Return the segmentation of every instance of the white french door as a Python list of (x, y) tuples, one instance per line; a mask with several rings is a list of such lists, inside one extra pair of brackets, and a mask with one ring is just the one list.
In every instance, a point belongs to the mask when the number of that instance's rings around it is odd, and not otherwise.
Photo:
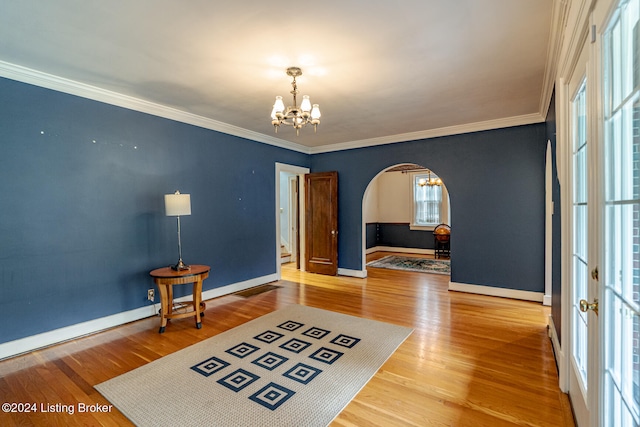
[(589, 45), (585, 44), (582, 50), (568, 85), (570, 98), (569, 121), (569, 136), (571, 147), (571, 246), (571, 290), (569, 298), (569, 340), (568, 389), (578, 426), (588, 426), (592, 416), (593, 396), (597, 391), (594, 368), (598, 362), (597, 345), (597, 320), (595, 311), (589, 309), (589, 301), (595, 301), (595, 274), (590, 274), (594, 269), (592, 260), (596, 259), (597, 235), (592, 232), (595, 228), (594, 199), (594, 169), (593, 164), (595, 144), (591, 143), (593, 131), (589, 118), (591, 109), (591, 80), (589, 74)]
[(608, 16), (602, 39), (602, 60), (603, 68), (602, 103), (604, 130), (603, 166), (604, 170), (603, 238), (602, 311), (603, 348), (601, 416), (599, 420), (602, 426), (618, 426), (623, 427), (640, 425), (640, 72), (640, 0), (622, 0), (616, 6), (613, 13)]
[(563, 323), (561, 387), (569, 393), (578, 427), (640, 427), (640, 0), (572, 0), (569, 6), (579, 16), (573, 29), (566, 69), (561, 69), (559, 91), (562, 108), (559, 147), (566, 172), (561, 175), (563, 186)]

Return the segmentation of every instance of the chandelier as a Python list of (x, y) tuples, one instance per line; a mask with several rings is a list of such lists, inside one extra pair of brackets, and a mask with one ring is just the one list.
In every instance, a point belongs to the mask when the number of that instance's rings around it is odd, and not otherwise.
[(309, 96), (304, 95), (300, 106), (297, 106), (297, 94), (299, 93), (295, 78), (302, 75), (302, 70), (297, 67), (289, 67), (286, 71), (287, 75), (292, 77), (292, 83), (293, 90), (290, 92), (293, 96), (293, 106), (285, 107), (281, 96), (277, 96), (271, 113), (272, 123), (274, 125), (276, 134), (280, 125), (293, 126), (296, 130), (296, 135), (299, 135), (299, 129), (308, 124), (314, 125), (314, 133), (317, 129), (317, 126), (320, 122), (320, 112), (318, 104), (311, 104)]
[(427, 179), (421, 177), (418, 181), (418, 185), (423, 187), (426, 186), (440, 186), (442, 185), (442, 181), (439, 177), (433, 178), (431, 176), (431, 171), (427, 169), (428, 175)]

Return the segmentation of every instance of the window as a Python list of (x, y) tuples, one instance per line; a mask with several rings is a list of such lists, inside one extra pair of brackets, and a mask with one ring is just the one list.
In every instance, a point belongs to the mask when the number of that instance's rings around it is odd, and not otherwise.
[(421, 229), (423, 228), (432, 229), (437, 225), (443, 223), (449, 223), (448, 212), (448, 194), (444, 185), (439, 177), (432, 172), (429, 171), (412, 174), (413, 213), (413, 220), (411, 226), (412, 229)]

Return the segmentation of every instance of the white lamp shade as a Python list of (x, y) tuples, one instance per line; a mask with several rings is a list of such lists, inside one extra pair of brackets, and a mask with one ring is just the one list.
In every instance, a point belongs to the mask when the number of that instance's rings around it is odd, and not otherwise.
[(312, 110), (311, 111), (311, 115), (312, 119), (319, 119), (321, 116), (320, 110), (318, 104), (313, 104)]
[(178, 191), (174, 194), (165, 194), (165, 204), (166, 216), (178, 216), (191, 215), (191, 211), (190, 194), (180, 194)]
[(284, 103), (282, 99), (282, 96), (276, 96), (276, 100), (273, 107), (274, 112), (283, 112), (285, 108)]
[(312, 106), (310, 101), (309, 96), (305, 95), (303, 96), (303, 100), (300, 107), (303, 112), (307, 112), (311, 111)]

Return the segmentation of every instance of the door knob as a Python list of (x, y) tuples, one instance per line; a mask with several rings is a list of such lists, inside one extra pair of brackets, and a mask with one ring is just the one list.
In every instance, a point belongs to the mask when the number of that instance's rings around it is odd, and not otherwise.
[(593, 310), (598, 316), (598, 300), (596, 299), (595, 298), (593, 303), (589, 303), (586, 299), (581, 299), (579, 305), (580, 303), (580, 310), (585, 313), (589, 310)]

